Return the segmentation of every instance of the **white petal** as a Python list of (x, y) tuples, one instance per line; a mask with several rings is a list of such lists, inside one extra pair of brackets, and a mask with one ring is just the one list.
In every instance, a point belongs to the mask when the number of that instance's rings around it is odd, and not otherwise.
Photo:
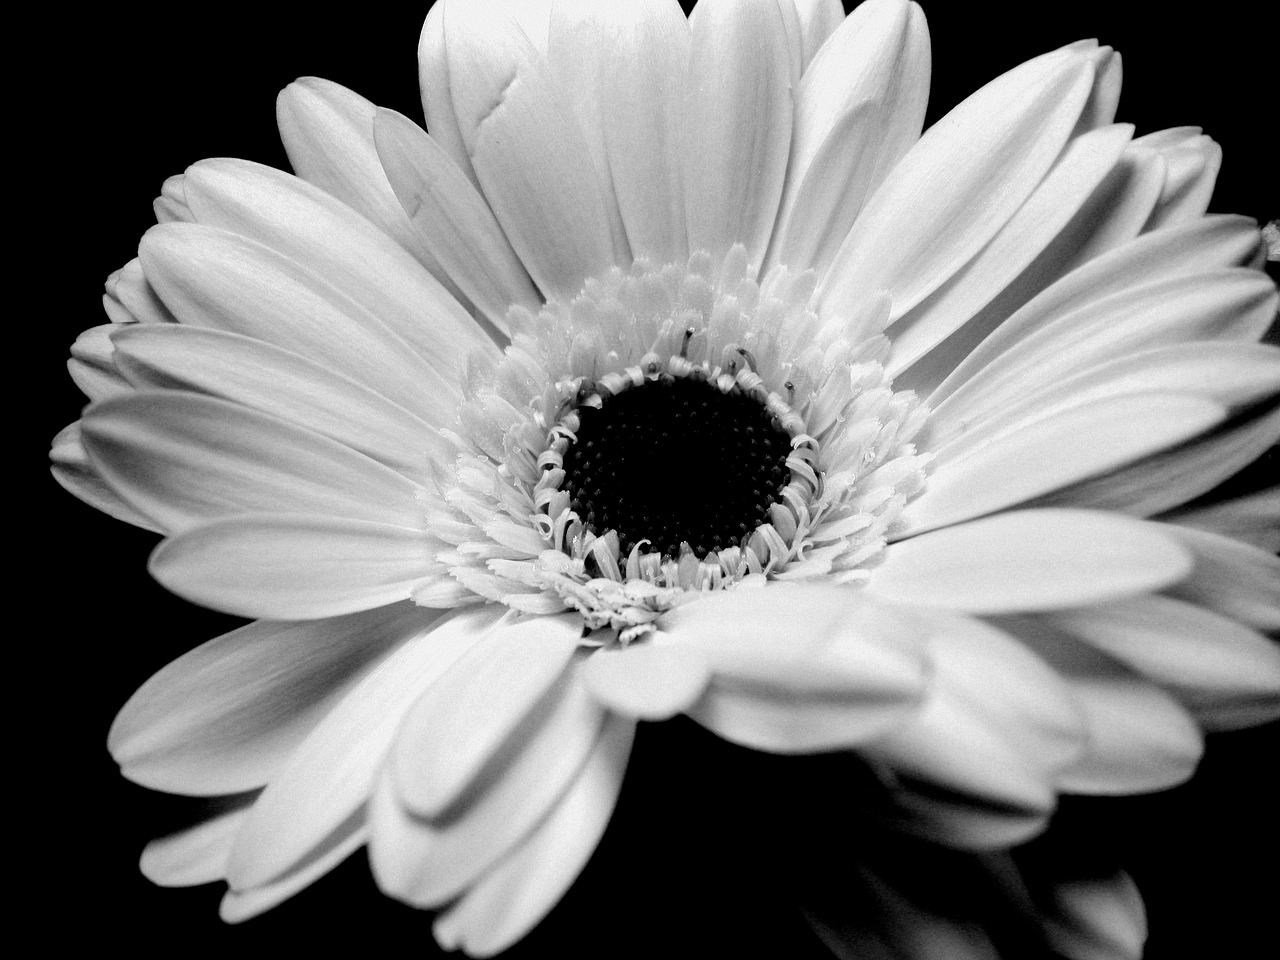
[(1172, 690), (1209, 729), (1224, 729), (1259, 724), (1280, 716), (1280, 646), (1262, 634), (1220, 615), (1170, 597), (1141, 597), (1079, 610), (1057, 612), (1049, 618), (1052, 623), (1132, 667), (1135, 671)]
[(792, 0), (796, 9), (801, 30), (803, 66), (807, 67), (823, 44), (845, 19), (845, 11), (839, 0)]
[(1084, 744), (1084, 727), (1068, 688), (1045, 663), (1012, 638), (980, 621), (956, 618), (936, 622), (929, 643), (933, 674), (923, 706), (886, 734), (862, 747), (862, 753), (889, 766), (898, 774), (991, 804), (1010, 807), (1018, 820), (1031, 811), (1049, 812), (1055, 804), (1055, 776), (1078, 756)]
[(538, 712), (519, 730), (519, 740), (487, 774), (489, 780), (462, 809), (441, 820), (430, 821), (416, 817), (403, 807), (389, 764), (371, 804), (373, 835), (370, 846), (371, 867), (382, 891), (416, 906), (437, 906), (457, 896), (536, 828), (569, 788), (599, 740), (606, 714), (574, 677), (566, 677), (551, 695), (547, 710)]
[(569, 298), (577, 294), (586, 278), (600, 274), (626, 253), (614, 249), (607, 204), (613, 200), (594, 166), (586, 139), (537, 51), (517, 25), (493, 3), (445, 3), (444, 20), (451, 92), (461, 135), (485, 196), (529, 273), (544, 294)]
[(933, 409), (930, 420), (949, 434), (959, 421), (976, 419), (1042, 385), (1058, 382), (1100, 363), (1152, 348), (1203, 340), (1255, 342), (1269, 323), (1277, 302), (1275, 288), (1265, 276), (1256, 271), (1238, 268), (1189, 274), (1140, 286), (1053, 316), (1022, 339), (1012, 343), (942, 399), (938, 394), (946, 392), (946, 383), (930, 398)]
[(144, 683), (119, 712), (108, 735), (108, 747), (126, 777), (151, 788), (181, 794), (214, 795), (249, 790), (266, 783), (308, 733), (386, 653), (430, 626), (439, 613), (401, 604), (346, 617), (290, 623), (259, 621), (213, 639), (168, 664)]
[(82, 420), (84, 448), (102, 477), (123, 497), (167, 530), (180, 532), (206, 520), (244, 512), (294, 512), (412, 526), (420, 521), (419, 486), (387, 467), (332, 440), (281, 419), (216, 398), (174, 390), (148, 390), (93, 405)]
[(1173, 450), (1158, 454), (1115, 472), (1080, 484), (1046, 498), (1046, 503), (1057, 501), (1067, 505), (1119, 511), (1138, 516), (1148, 516), (1170, 510), (1210, 491), (1261, 457), (1280, 440), (1280, 409), (1274, 408), (1259, 416), (1252, 410), (1236, 418), (1222, 429)]
[(145, 847), (138, 866), (146, 878), (157, 885), (169, 887), (185, 887), (215, 882), (224, 878), (228, 853), (235, 836), (242, 824), (255, 795), (251, 794), (236, 798), (227, 807), (208, 819), (192, 827), (151, 841)]
[(470, 889), (454, 906), (436, 920), (434, 930), (437, 941), (447, 949), (462, 949), (472, 956), (492, 956), (519, 940), (551, 910), (575, 880), (594, 851), (613, 811), (634, 736), (634, 721), (612, 716), (607, 722), (602, 737), (574, 783), (555, 810), (521, 846)]
[(90, 328), (78, 335), (71, 348), (71, 357), (68, 362), (68, 370), (77, 387), (93, 402), (131, 392), (131, 387), (116, 367), (110, 334), (121, 328), (119, 324), (110, 323)]
[(216, 397), (281, 418), (321, 434), (385, 464), (411, 480), (424, 480), (428, 461), (441, 462), (449, 455), (433, 427), (368, 387), (289, 350), (242, 335), (180, 324), (137, 324), (118, 331), (113, 338), (120, 367), (136, 388), (190, 391)]
[(1117, 125), (1093, 131), (1073, 140), (1040, 185), (997, 234), (973, 259), (923, 302), (892, 325), (892, 347), (886, 369), (894, 377), (997, 297), (1057, 236), (1115, 166), (1132, 133), (1132, 126)]
[(376, 774), (406, 711), (419, 694), (491, 630), (506, 612), (502, 609), (484, 608), (464, 611), (404, 643), (380, 663), (315, 727), (258, 799), (237, 838), (228, 865), (228, 881), (235, 891), (261, 886), (280, 877), (311, 854), (322, 841), (358, 813), (374, 788)]
[(368, 834), (363, 811), (357, 811), (321, 841), (311, 853), (287, 872), (271, 882), (247, 889), (229, 889), (221, 901), (219, 915), (225, 923), (239, 923), (265, 912), (297, 893), (333, 869), (366, 843)]
[(709, 663), (714, 678), (702, 699), (688, 711), (697, 721), (727, 739), (758, 749), (787, 753), (831, 750), (860, 743), (895, 723), (918, 703), (926, 679), (920, 627), (890, 612), (865, 603), (857, 589), (774, 584), (758, 590), (739, 590), (701, 597), (666, 614), (661, 626), (672, 642), (694, 645)]
[(1123, 245), (1061, 278), (1028, 302), (975, 347), (963, 351), (964, 358), (928, 400), (934, 408), (988, 363), (1056, 318), (1066, 316), (1116, 294), (1137, 287), (1144, 287), (1191, 273), (1247, 264), (1258, 250), (1259, 238), (1255, 222), (1242, 217), (1218, 216), (1150, 234)]
[(373, 118), (376, 107), (371, 102), (340, 85), (324, 79), (309, 77), (295, 81), (282, 90), (277, 100), (277, 124), (291, 165), (296, 174), (361, 214), (410, 253), (451, 291), (457, 293), (445, 271), (419, 244), (381, 169), (373, 142)]
[[(459, 368), (472, 351), (484, 350), (497, 355), (493, 342), (457, 300), (432, 274), (374, 224), (310, 183), (248, 160), (203, 160), (186, 171), (186, 194), (197, 222), (232, 232), (256, 241), (309, 268), (398, 333), (436, 370), (446, 375)], [(367, 120), (367, 134), (372, 148), (373, 119)], [(390, 188), (382, 176), (382, 190)]]
[(580, 116), (589, 109), (591, 126), (600, 133), (599, 149), (609, 172), (632, 253), (662, 263), (682, 263), (688, 256), (681, 179), (680, 134), (686, 69), (689, 57), (690, 33), (688, 21), (675, 0), (642, 0), (606, 5), (587, 0), (553, 6), (549, 60), (562, 88), (571, 92)]
[(706, 658), (693, 646), (677, 643), (641, 642), (619, 649), (602, 649), (588, 658), (583, 667), (583, 682), (600, 703), (621, 714), (644, 720), (667, 719), (691, 707), (701, 695), (710, 677)]
[(1084, 404), (1004, 429), (995, 438), (976, 443), (963, 436), (934, 462), (925, 491), (904, 508), (895, 536), (906, 537), (1013, 506), (1125, 465), (1203, 433), (1226, 420), (1227, 410), (1217, 403), (1194, 396), (1154, 393), (1139, 393)]
[(948, 458), (1017, 427), (1083, 405), (1144, 392), (1190, 394), (1207, 398), (1235, 411), (1280, 391), (1280, 351), (1268, 345), (1230, 342), (1195, 341), (1141, 350), (1114, 360), (1102, 362), (1064, 379), (1043, 383), (1034, 378), (1025, 382), (1023, 392), (998, 404), (984, 406), (983, 412), (960, 421), (945, 414), (926, 423), (927, 448), (934, 452), (936, 460)]
[(81, 441), (80, 420), (64, 428), (55, 437), (50, 449), (51, 471), (55, 480), (66, 490), (88, 505), (114, 518), (154, 532), (164, 533), (162, 528), (122, 499), (101, 477), (88, 459)]
[(690, 18), (692, 33), (682, 139), (685, 203), (690, 251), (706, 251), (719, 261), (735, 243), (744, 243), (750, 264), (761, 263), (777, 213), (791, 141), (793, 107), (791, 89), (792, 61), (784, 20), (775, 0), (702, 0)]
[(771, 260), (799, 269), (812, 268), (822, 275), (833, 259), (869, 195), (920, 136), (929, 87), (930, 51), (928, 32), (919, 6), (902, 0), (877, 0), (859, 5), (839, 27), (803, 77), (796, 96), (795, 133), (779, 217), (781, 236), (771, 252)]
[(1045, 926), (1046, 937), (1057, 952), (1072, 960), (1141, 960), (1148, 931), (1145, 908), (1139, 891), (1131, 878), (1122, 872), (1105, 879), (1073, 880), (1054, 884), (1053, 895), (1055, 914)]
[(1166, 177), (1160, 197), (1145, 228), (1149, 231), (1195, 220), (1203, 216), (1208, 206), (1222, 161), (1222, 148), (1208, 136), (1202, 136), (1199, 127), (1181, 127), (1157, 132), (1138, 139), (1135, 143), (1158, 151), (1166, 160)]
[(471, 164), (454, 109), (444, 29), (445, 2), (431, 3), (420, 37), (418, 49), (419, 82), (426, 125), (434, 141), (440, 145), (479, 191), (480, 185)]
[[(1193, 552), (1195, 564), (1191, 576), (1169, 590), (1173, 596), (1208, 608), (1261, 631), (1280, 632), (1280, 561), (1275, 552), (1208, 531), (1181, 526), (1186, 518), (1179, 518), (1177, 524), (1168, 525), (1169, 532)], [(1280, 505), (1273, 502), (1269, 512), (1256, 520), (1274, 527), (1280, 524)]]
[(1087, 604), (1155, 590), (1186, 577), (1192, 566), (1188, 552), (1157, 527), (1124, 517), (1083, 510), (1039, 509), (1004, 513), (913, 537), (888, 546), (866, 589), (868, 596), (884, 602), (946, 608), (979, 614), (1053, 609)]
[(895, 167), (864, 207), (821, 285), (819, 295), (820, 314), (838, 329), (840, 316), (872, 291), (886, 291), (893, 301), (892, 319), (897, 319), (954, 274), (1010, 219), (1056, 160), (1078, 118), (1093, 83), (1093, 69), (1086, 54), (1065, 50), (1039, 57), (1007, 73), (975, 93), (932, 127)]
[(186, 323), (247, 335), (297, 352), (376, 390), (428, 422), (436, 424), (453, 423), (460, 394), (456, 369), (438, 373), (404, 340), (378, 318), (364, 310), (313, 271), (252, 240), (201, 225), (175, 223), (154, 227), (143, 237), (139, 250), (148, 278), (166, 304)]
[(1280, 487), (1275, 487), (1221, 503), (1181, 510), (1165, 515), (1162, 519), (1220, 535), (1249, 544), (1271, 554), (1280, 552)]
[(420, 530), (372, 522), (295, 514), (253, 514), (209, 521), (162, 542), (150, 556), (149, 571), (169, 590), (201, 605), (247, 617), (273, 619), (315, 619), (366, 610), (407, 599), (413, 586), (436, 570), (434, 555), (439, 547)]
[(441, 263), (469, 299), (478, 306), (498, 329), (506, 331), (506, 311), (516, 304), (537, 311), (541, 300), (485, 201), (438, 144), (410, 120), (393, 111), (379, 110), (373, 124), (379, 159), (421, 245)]
[(470, 790), (485, 767), (517, 733), (566, 668), (581, 636), (581, 618), (567, 615), (559, 617), (535, 617), (496, 628), (428, 688), (424, 690), (405, 717), (389, 758), (400, 797), (412, 814), (432, 818), (441, 816)]

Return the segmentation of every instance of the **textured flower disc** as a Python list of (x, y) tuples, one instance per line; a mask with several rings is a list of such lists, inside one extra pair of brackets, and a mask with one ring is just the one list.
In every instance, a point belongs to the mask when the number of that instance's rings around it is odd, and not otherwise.
[(656, 377), (603, 402), (599, 407), (580, 405), (576, 438), (565, 453), (562, 487), (571, 497), (570, 506), (594, 535), (616, 530), (622, 555), (644, 539), (667, 558), (678, 558), (685, 543), (699, 559), (732, 545), (744, 546), (749, 533), (769, 520), (769, 507), (778, 500), (790, 476), (786, 463), (791, 448), (789, 435), (756, 399), (739, 391), (724, 393), (699, 378)]

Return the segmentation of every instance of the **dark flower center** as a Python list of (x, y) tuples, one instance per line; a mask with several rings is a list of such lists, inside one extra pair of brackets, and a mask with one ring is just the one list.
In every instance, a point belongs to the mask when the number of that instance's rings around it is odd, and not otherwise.
[(677, 559), (685, 542), (701, 560), (707, 553), (739, 545), (759, 525), (769, 521), (768, 509), (791, 478), (786, 462), (791, 449), (790, 436), (757, 400), (735, 388), (727, 394), (701, 379), (664, 376), (606, 398), (600, 407), (580, 406), (577, 436), (562, 458), (566, 476), (560, 487), (572, 497), (571, 507), (596, 535), (616, 530), (623, 559), (641, 539), (651, 541), (641, 552), (655, 552)]

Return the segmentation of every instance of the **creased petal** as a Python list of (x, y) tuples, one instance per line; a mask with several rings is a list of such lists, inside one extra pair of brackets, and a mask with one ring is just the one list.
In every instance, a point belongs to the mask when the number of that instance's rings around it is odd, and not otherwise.
[(568, 299), (577, 293), (586, 277), (598, 275), (626, 255), (615, 249), (608, 207), (613, 198), (591, 159), (590, 149), (569, 106), (564, 102), (544, 62), (522, 30), (495, 3), (444, 3), (444, 26), (452, 97), (461, 135), (484, 194), (520, 258), (543, 293)]
[(393, 111), (378, 110), (373, 123), (379, 159), (420, 243), (443, 265), (468, 298), (480, 308), (497, 329), (507, 331), (506, 310), (517, 304), (536, 311), (541, 302), (523, 267), (485, 201), (439, 144), (408, 119)]
[(55, 436), (50, 450), (51, 470), (54, 478), (62, 487), (85, 503), (114, 518), (154, 532), (164, 532), (161, 527), (125, 501), (103, 480), (89, 460), (82, 443), (80, 420), (64, 428)]
[[(1191, 576), (1168, 591), (1172, 596), (1208, 608), (1258, 630), (1268, 632), (1280, 632), (1280, 561), (1275, 552), (1208, 531), (1180, 526), (1186, 519), (1180, 518), (1177, 524), (1170, 524), (1166, 529), (1193, 552), (1194, 564)], [(1268, 523), (1273, 527), (1280, 526), (1280, 504), (1273, 492), (1271, 510), (1256, 519), (1259, 524)]]

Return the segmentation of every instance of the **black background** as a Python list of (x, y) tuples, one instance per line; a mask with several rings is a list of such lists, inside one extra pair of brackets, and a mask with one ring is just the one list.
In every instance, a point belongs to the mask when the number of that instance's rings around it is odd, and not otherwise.
[[(173, 599), (147, 577), (144, 562), (156, 538), (104, 517), (60, 491), (42, 470), (49, 437), (78, 415), (83, 400), (64, 372), (65, 351), (79, 330), (101, 323), (101, 282), (135, 254), (137, 239), (153, 221), (149, 205), (165, 177), (206, 156), (238, 156), (288, 168), (275, 131), (274, 94), (298, 75), (326, 76), (421, 121), (414, 54), (424, 9), (354, 5), (339, 15), (320, 8), (268, 3), (171, 6), (160, 15), (102, 7), (72, 22), (53, 17), (30, 35), (31, 80), (10, 93), (10, 190), (35, 212), (29, 228), (12, 227), (23, 253), (10, 283), (21, 292), (12, 324), (35, 345), (10, 355), (21, 392), (11, 420), (24, 438), (17, 472), (34, 480), (34, 493), (11, 501), (18, 527), (35, 530), (31, 548), (14, 545), (31, 586), (14, 592), (11, 643), (36, 659), (7, 678), (21, 714), (11, 733), (19, 811), (9, 825), (31, 849), (17, 877), (37, 909), (18, 913), (15, 923), (38, 925), (47, 944), (130, 944), (145, 955), (332, 945), (335, 937), (366, 936), (370, 951), (405, 943), (431, 957), (430, 919), (378, 895), (360, 853), (320, 883), (262, 918), (229, 928), (215, 916), (221, 886), (181, 891), (155, 889), (137, 873), (135, 861), (146, 839), (182, 818), (184, 804), (133, 786), (120, 778), (103, 745), (110, 720), (135, 687), (174, 656), (238, 623)], [(790, 864), (776, 849), (801, 840), (799, 784), (812, 781), (813, 764), (746, 757), (681, 723), (642, 729), (631, 777), (599, 853), (570, 895), (514, 955), (823, 956), (786, 902)], [(1212, 210), (1280, 217), (1275, 186), (1273, 71), (1275, 20), (1266, 3), (1225, 4), (1188, 18), (1166, 3), (980, 4), (923, 1), (935, 49), (930, 123), (980, 84), (1031, 56), (1078, 38), (1096, 36), (1124, 53), (1125, 85), (1118, 119), (1135, 123), (1139, 134), (1174, 125), (1200, 124), (1225, 147), (1225, 160)], [(1271, 728), (1211, 738), (1209, 754), (1194, 782), (1158, 796), (1068, 803), (1058, 825), (1065, 834), (1119, 856), (1144, 888), (1153, 929), (1148, 957), (1246, 956), (1273, 934), (1278, 844), (1271, 779), (1280, 733)]]

